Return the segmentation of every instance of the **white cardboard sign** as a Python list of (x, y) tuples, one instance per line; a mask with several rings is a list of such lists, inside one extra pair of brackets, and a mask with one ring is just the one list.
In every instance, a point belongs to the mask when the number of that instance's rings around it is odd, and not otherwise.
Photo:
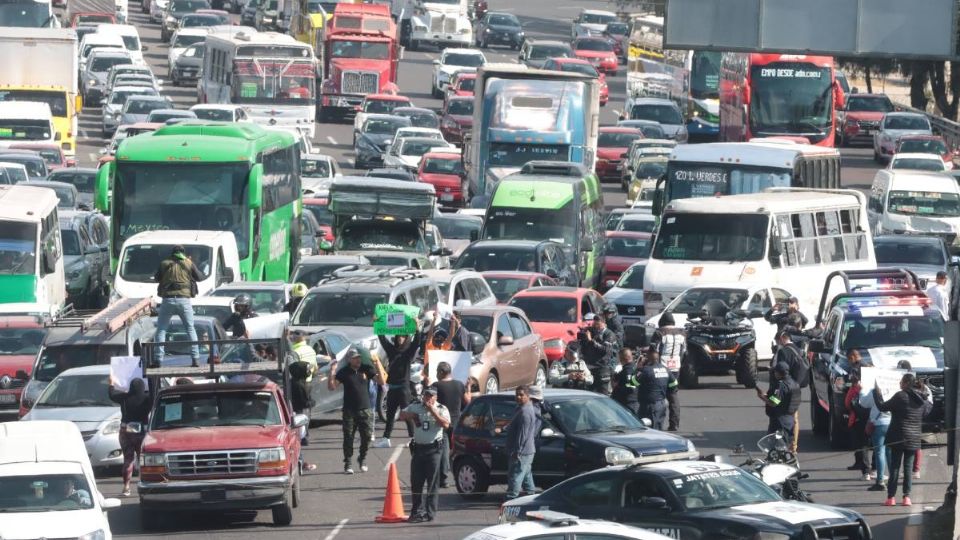
[(436, 373), (439, 362), (445, 362), (450, 363), (453, 379), (466, 382), (468, 378), (472, 359), (471, 353), (467, 352), (452, 351), (430, 350), (428, 353), (428, 375), (432, 383), (438, 380)]

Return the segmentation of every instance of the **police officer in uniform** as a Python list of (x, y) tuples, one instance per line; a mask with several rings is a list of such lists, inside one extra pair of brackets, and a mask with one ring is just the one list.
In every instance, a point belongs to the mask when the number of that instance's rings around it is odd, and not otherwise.
[(623, 322), (618, 313), (617, 306), (611, 303), (607, 303), (603, 308), (603, 315), (606, 322), (607, 326), (617, 337), (622, 347), (625, 342), (625, 331)]
[(653, 429), (664, 430), (667, 422), (667, 411), (668, 407), (667, 396), (669, 392), (675, 391), (678, 385), (677, 380), (672, 374), (660, 361), (658, 352), (653, 349), (649, 349), (645, 361), (636, 378), (639, 407), (638, 416), (642, 418), (647, 418), (651, 420)]
[(435, 518), (438, 501), (438, 487), (442, 450), (442, 441), (444, 430), (450, 427), (450, 415), (446, 407), (438, 403), (437, 397), (438, 393), (435, 387), (428, 387), (423, 390), (422, 401), (411, 404), (400, 413), (400, 420), (412, 421), (416, 427), (411, 445), (412, 456), (411, 465), (411, 475), (412, 507), (408, 522), (413, 523), (431, 522)]
[(612, 393), (612, 398), (619, 403), (628, 409), (636, 416), (639, 411), (639, 406), (637, 394), (637, 390), (638, 382), (636, 378), (637, 367), (634, 361), (632, 351), (627, 348), (622, 348), (618, 354), (621, 368), (614, 378), (614, 385)]
[(611, 376), (617, 352), (620, 348), (620, 344), (615, 334), (607, 327), (602, 315), (588, 313), (583, 320), (591, 325), (582, 329), (577, 336), (580, 343), (581, 353), (593, 376), (594, 381), (593, 390), (604, 395), (610, 395)]
[(798, 410), (800, 402), (800, 389), (796, 382), (790, 377), (789, 368), (786, 364), (778, 363), (773, 370), (776, 381), (765, 394), (760, 388), (756, 388), (757, 395), (765, 404), (765, 411), (769, 419), (767, 433), (780, 432), (785, 440), (789, 441), (792, 437), (795, 422), (794, 415)]
[[(809, 364), (800, 349), (792, 341), (791, 336), (802, 332), (799, 328), (791, 326), (785, 326), (776, 334), (776, 343), (777, 347), (773, 361), (773, 365), (782, 364), (786, 366), (790, 378), (797, 386), (795, 410), (799, 407), (802, 400), (802, 389), (808, 385), (809, 377)], [(792, 434), (787, 440), (791, 450), (795, 455), (798, 450), (799, 426), (799, 414), (795, 411)], [(771, 369), (770, 382), (771, 388), (777, 384), (775, 373)]]
[(571, 341), (567, 345), (562, 358), (552, 364), (549, 374), (549, 384), (554, 387), (588, 390), (592, 387), (594, 382), (593, 375), (586, 364), (580, 356), (580, 346), (578, 341)]
[(807, 318), (799, 311), (799, 300), (795, 297), (791, 296), (787, 301), (785, 306), (783, 303), (778, 303), (773, 306), (765, 313), (764, 317), (766, 321), (777, 325), (778, 331), (783, 330), (786, 326), (791, 326), (801, 330), (807, 326), (808, 322)]

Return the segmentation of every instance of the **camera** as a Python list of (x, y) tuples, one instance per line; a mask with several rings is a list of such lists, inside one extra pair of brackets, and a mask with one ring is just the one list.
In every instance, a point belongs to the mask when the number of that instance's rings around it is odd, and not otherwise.
[(580, 341), (588, 340), (587, 332), (591, 330), (591, 328), (589, 327), (583, 327), (579, 329), (578, 330), (576, 334), (576, 338), (579, 342)]

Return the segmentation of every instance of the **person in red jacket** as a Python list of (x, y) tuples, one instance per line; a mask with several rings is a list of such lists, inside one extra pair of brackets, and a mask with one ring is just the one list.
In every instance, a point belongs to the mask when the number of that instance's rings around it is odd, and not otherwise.
[(861, 387), (859, 373), (853, 371), (848, 377), (850, 384), (844, 399), (846, 415), (848, 419), (847, 426), (850, 431), (853, 444), (855, 450), (854, 455), (855, 463), (846, 469), (851, 470), (860, 470), (864, 479), (868, 481), (871, 468), (872, 449), (869, 444), (866, 435), (866, 426), (868, 419), (868, 415), (858, 414), (858, 408), (854, 405), (858, 404)]

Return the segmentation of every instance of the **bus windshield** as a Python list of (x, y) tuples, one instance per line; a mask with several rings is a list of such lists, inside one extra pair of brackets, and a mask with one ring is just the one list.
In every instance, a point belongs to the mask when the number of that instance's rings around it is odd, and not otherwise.
[(279, 64), (259, 63), (260, 68), (265, 72), (257, 73), (238, 68), (236, 73), (232, 80), (233, 102), (249, 104), (300, 104), (307, 105), (311, 104), (314, 93), (314, 86), (315, 78), (302, 73), (303, 69), (292, 73), (282, 71), (283, 67)]
[(50, 4), (48, 3), (29, 0), (8, 0), (4, 1), (0, 1), (0, 26), (7, 27), (24, 27), (37, 28), (50, 26), (54, 18), (50, 10)]
[(757, 193), (769, 187), (791, 187), (792, 171), (788, 169), (743, 166), (738, 167), (716, 164), (704, 164), (681, 162), (667, 162), (668, 178), (668, 200), (738, 194)]
[(202, 163), (124, 162), (118, 164), (113, 192), (114, 216), (112, 254), (117, 257), (125, 240), (136, 233), (152, 230), (214, 230), (231, 231), (235, 236), (241, 260), (248, 256), (250, 224), (246, 204), (247, 181), (250, 167), (249, 163)]
[(46, 103), (50, 107), (52, 115), (58, 117), (67, 116), (67, 111), (66, 92), (47, 91), (39, 90), (4, 90), (0, 92), (0, 102), (15, 101), (25, 101)]
[(569, 147), (565, 145), (540, 144), (504, 143), (490, 143), (488, 161), (488, 165), (494, 167), (521, 167), (531, 160), (556, 161), (567, 161), (569, 157)]
[(338, 40), (333, 42), (331, 49), (331, 57), (336, 58), (356, 58), (386, 60), (390, 58), (390, 47), (388, 42), (379, 42), (348, 40)]
[(0, 121), (0, 140), (48, 140), (52, 137), (51, 129), (51, 125), (49, 121), (38, 119), (34, 120), (26, 119), (5, 119)]
[(572, 202), (559, 209), (499, 207), (490, 207), (484, 230), (486, 239), (505, 240), (542, 240), (547, 239), (571, 246), (575, 244), (577, 230), (576, 223), (580, 220), (575, 211)]
[(690, 97), (694, 99), (719, 99), (719, 77), (722, 52), (694, 51), (692, 55), (690, 79)]
[(675, 213), (666, 215), (662, 220), (654, 249), (654, 258), (663, 260), (733, 262), (756, 261), (763, 259), (767, 237), (769, 216), (761, 214), (746, 215), (732, 214)]
[(799, 62), (779, 62), (750, 68), (751, 87), (750, 126), (752, 132), (758, 136), (788, 133), (823, 133), (828, 130), (832, 120), (833, 93), (832, 68), (815, 66)]
[(37, 247), (37, 224), (15, 221), (0, 221), (0, 274), (5, 275), (20, 274), (33, 274), (35, 270), (35, 262)]
[(892, 191), (888, 198), (888, 210), (893, 213), (908, 215), (919, 215), (937, 217), (955, 217), (960, 216), (960, 197), (956, 193), (942, 192), (912, 191)]

